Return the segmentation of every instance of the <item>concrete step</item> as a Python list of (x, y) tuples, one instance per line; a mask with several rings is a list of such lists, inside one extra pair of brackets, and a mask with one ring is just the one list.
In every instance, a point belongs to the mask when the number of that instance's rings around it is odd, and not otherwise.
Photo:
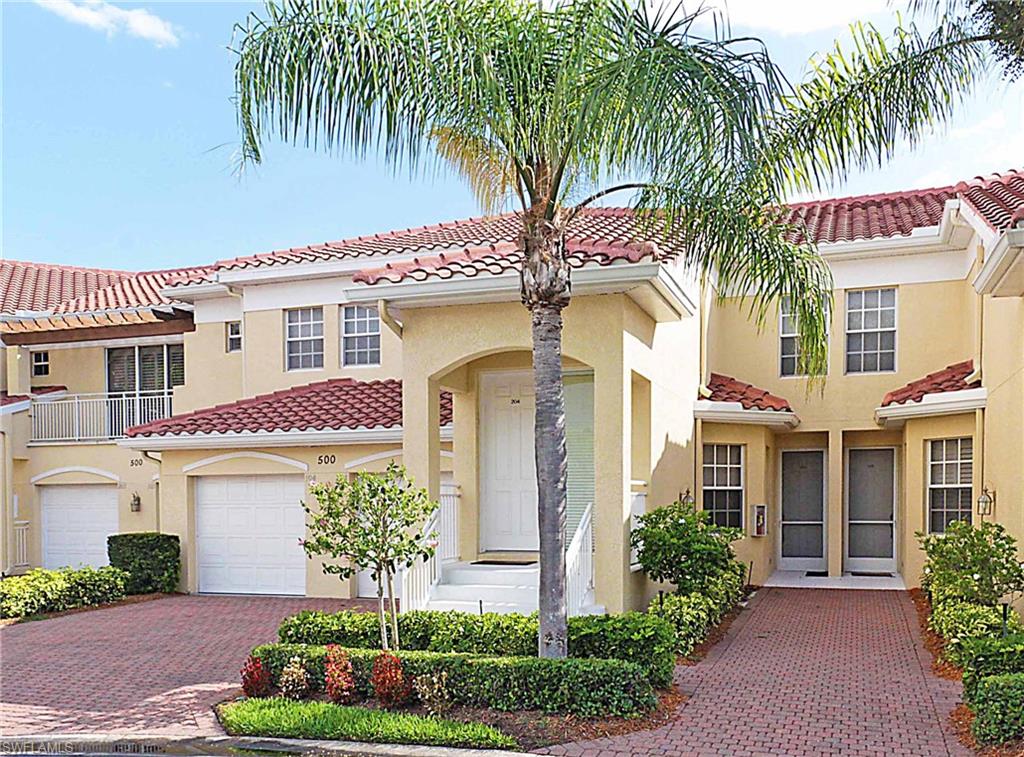
[(442, 569), (441, 584), (497, 585), (508, 586), (530, 586), (537, 587), (539, 583), (539, 567), (535, 565), (524, 566), (512, 565), (477, 565), (467, 562), (446, 563)]
[(441, 582), (434, 589), (430, 599), (465, 601), (475, 602), (480, 599), (537, 606), (538, 598), (538, 587), (534, 585), (488, 584), (457, 584)]
[[(425, 609), (432, 610), (453, 610), (475, 614), (480, 612), (480, 603), (476, 600), (446, 600), (430, 598)], [(537, 611), (536, 601), (531, 605), (513, 602), (483, 600), (483, 612), (529, 614)]]

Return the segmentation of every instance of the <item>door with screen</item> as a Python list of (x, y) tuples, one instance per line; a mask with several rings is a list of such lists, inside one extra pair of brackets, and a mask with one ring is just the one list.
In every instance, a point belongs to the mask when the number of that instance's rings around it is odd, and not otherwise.
[(895, 448), (874, 448), (870, 449), (852, 449), (848, 450), (847, 477), (846, 570), (851, 572), (892, 573), (896, 572), (895, 531)]
[(825, 452), (821, 450), (790, 450), (781, 452), (781, 513), (779, 570), (818, 571), (827, 570), (827, 562), (825, 508)]

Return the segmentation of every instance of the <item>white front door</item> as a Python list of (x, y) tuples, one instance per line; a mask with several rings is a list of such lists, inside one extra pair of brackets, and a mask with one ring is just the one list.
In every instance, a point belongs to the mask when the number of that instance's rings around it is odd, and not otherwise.
[(482, 373), (480, 380), (480, 550), (485, 551), (534, 551), (538, 549), (537, 492), (534, 451), (534, 420), (535, 398), (532, 372)]
[(197, 479), (195, 492), (198, 587), (200, 592), (304, 595), (306, 587), (306, 555), (298, 541), (305, 536), (305, 514), (301, 504), (305, 496), (305, 483), (302, 475), (253, 475), (249, 476), (205, 476)]
[(846, 550), (846, 570), (851, 572), (896, 573), (895, 531), (896, 521), (895, 493), (896, 453), (894, 448), (848, 449), (847, 455)]
[(101, 567), (109, 564), (107, 549), (107, 536), (119, 532), (117, 486), (109, 485), (48, 485), (40, 487), (42, 538), (42, 564), (44, 568), (53, 569), (68, 566), (77, 568), (84, 566)]

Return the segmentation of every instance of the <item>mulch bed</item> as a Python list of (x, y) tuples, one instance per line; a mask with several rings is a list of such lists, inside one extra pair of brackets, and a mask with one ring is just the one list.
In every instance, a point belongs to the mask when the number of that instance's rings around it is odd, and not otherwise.
[(916, 608), (920, 630), (924, 645), (933, 657), (932, 670), (938, 677), (948, 680), (962, 680), (962, 670), (944, 658), (945, 641), (929, 627), (928, 623), (931, 612), (931, 607), (926, 594), (919, 588), (915, 588), (908, 591)]
[(140, 603), (162, 598), (175, 596), (175, 594), (159, 593), (132, 595), (122, 600), (102, 604), (85, 606), (56, 612), (39, 614), (16, 618), (0, 619), (0, 628), (20, 623), (30, 622), (49, 619), (84, 612)]
[(1024, 741), (1017, 741), (995, 746), (981, 745), (975, 740), (970, 728), (975, 716), (965, 704), (959, 704), (950, 715), (950, 720), (952, 727), (960, 742), (982, 757), (1024, 757)]

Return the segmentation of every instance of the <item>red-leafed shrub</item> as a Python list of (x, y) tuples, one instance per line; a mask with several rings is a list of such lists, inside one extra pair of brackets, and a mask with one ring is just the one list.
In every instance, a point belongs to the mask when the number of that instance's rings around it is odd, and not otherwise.
[(392, 653), (384, 651), (377, 656), (373, 664), (370, 682), (376, 697), (382, 706), (390, 708), (402, 703), (408, 699), (411, 694), (411, 686), (405, 675), (401, 661)]
[(335, 645), (328, 645), (326, 649), (325, 664), (325, 690), (329, 698), (335, 703), (344, 704), (350, 703), (354, 699), (355, 691), (355, 682), (352, 665), (347, 653), (342, 647)]
[(262, 697), (268, 695), (271, 684), (271, 673), (263, 664), (260, 659), (250, 655), (240, 672), (243, 691), (249, 697)]

